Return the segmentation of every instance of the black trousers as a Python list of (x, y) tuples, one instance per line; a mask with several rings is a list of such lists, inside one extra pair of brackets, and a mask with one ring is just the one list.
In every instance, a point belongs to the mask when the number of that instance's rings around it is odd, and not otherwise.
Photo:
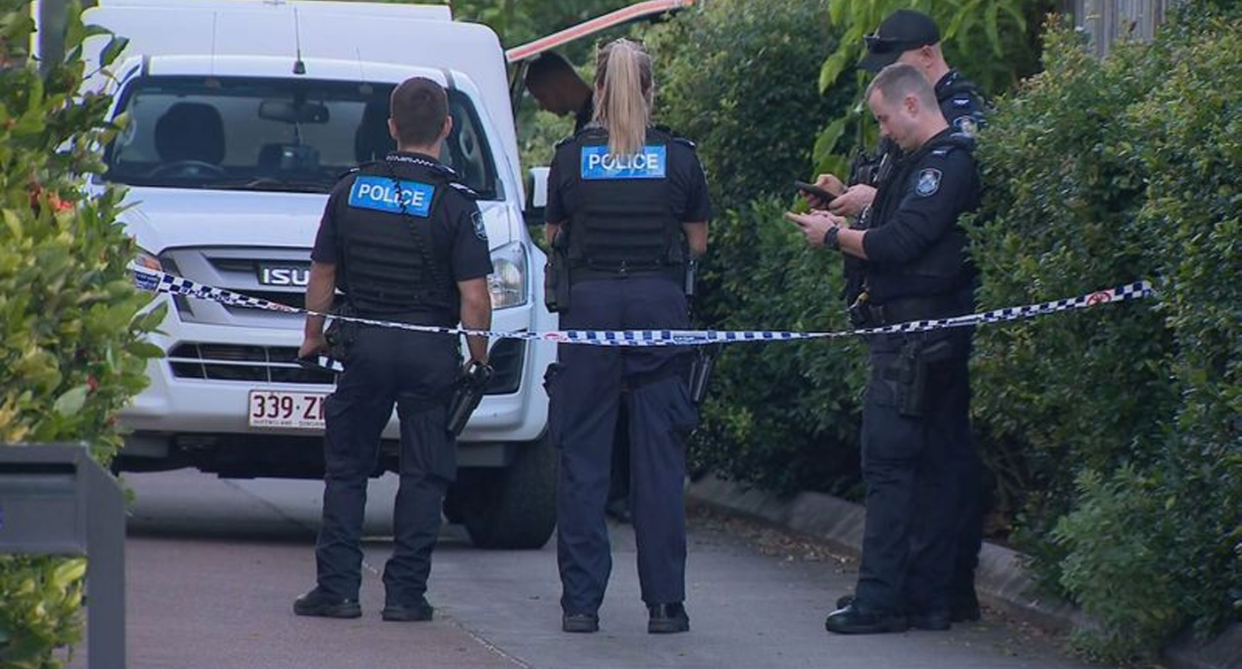
[[(963, 425), (968, 426), (969, 386), (967, 368), (970, 333), (952, 330), (934, 333), (877, 336), (870, 339), (872, 372), (863, 411), (862, 470), (867, 487), (865, 528), (857, 596), (861, 607), (879, 611), (908, 612), (946, 612), (960, 534), (963, 527), (962, 482), (975, 460), (969, 443), (962, 440)], [(896, 363), (903, 348), (913, 341), (929, 346), (940, 340), (950, 344), (949, 357), (927, 365), (923, 412), (919, 417), (903, 415)]]
[[(630, 496), (637, 547), (642, 599), (651, 605), (684, 601), (686, 545), (683, 489), (685, 474), (685, 438), (698, 422), (689, 395), (685, 376), (689, 353), (679, 348), (612, 348), (562, 344), (558, 351), (558, 364), (549, 378), (549, 437), (561, 450), (558, 502), (558, 563), (563, 587), (562, 606), (567, 614), (595, 613), (602, 603), (611, 569), (611, 554), (604, 510), (609, 494), (612, 450), (624, 383), (630, 445)], [(572, 286), (572, 308), (560, 316), (562, 329), (679, 329), (687, 326), (686, 302), (680, 286), (664, 278), (634, 278), (587, 280)]]
[(432, 555), (440, 527), (443, 497), (456, 472), (456, 444), (447, 427), (447, 405), (461, 362), (456, 338), (383, 328), (362, 327), (351, 349), (347, 368), (339, 378), (335, 392), (325, 401), (325, 486), (322, 523), (316, 549), (318, 586), (336, 596), (358, 599), (363, 555), (360, 544), (368, 480), (378, 463), (381, 433), (397, 405), (401, 428), (399, 477), (400, 483), (394, 510), (394, 551), (382, 574), (388, 604), (413, 605), (426, 590)]

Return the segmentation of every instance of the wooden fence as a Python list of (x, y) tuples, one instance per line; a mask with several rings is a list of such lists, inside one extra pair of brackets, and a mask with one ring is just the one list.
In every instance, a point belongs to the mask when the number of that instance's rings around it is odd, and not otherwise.
[(1184, 0), (1066, 0), (1062, 8), (1073, 16), (1077, 27), (1088, 34), (1098, 56), (1106, 57), (1113, 43), (1122, 40), (1133, 39), (1147, 41), (1152, 38), (1157, 27), (1164, 21), (1169, 10)]

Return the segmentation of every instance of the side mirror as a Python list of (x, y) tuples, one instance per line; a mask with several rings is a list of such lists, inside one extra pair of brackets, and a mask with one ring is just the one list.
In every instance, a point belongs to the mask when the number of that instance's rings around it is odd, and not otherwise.
[(545, 213), (548, 197), (548, 185), (549, 167), (535, 167), (528, 170), (527, 191), (528, 195), (526, 209), (524, 213), (524, 218), (528, 227), (546, 224)]

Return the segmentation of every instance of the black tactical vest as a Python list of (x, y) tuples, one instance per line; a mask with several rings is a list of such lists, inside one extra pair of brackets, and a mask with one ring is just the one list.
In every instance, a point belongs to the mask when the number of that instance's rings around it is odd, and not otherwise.
[(444, 209), (440, 205), (446, 192), (452, 188), (453, 172), (437, 163), (404, 156), (392, 156), (388, 159), (363, 165), (351, 176), (350, 189), (337, 205), (338, 242), (343, 254), (340, 284), (350, 305), (361, 315), (385, 315), (420, 314), (432, 316), (434, 320), (451, 321), (458, 308), (451, 270), (446, 259), (435, 257), (431, 228)]
[(674, 214), (668, 161), (673, 151), (674, 137), (660, 130), (649, 129), (645, 149), (634, 156), (616, 158), (608, 153), (608, 134), (602, 128), (588, 128), (570, 140), (577, 162), (575, 176), (577, 196), (568, 224), (570, 266), (576, 277), (599, 275), (665, 272), (683, 264), (685, 255), (681, 223)]
[[(882, 301), (899, 297), (941, 295), (950, 293), (969, 285), (976, 271), (966, 255), (968, 240), (965, 230), (955, 225), (930, 248), (917, 258), (898, 267), (867, 264), (867, 283), (873, 299)], [(884, 227), (910, 190), (909, 186), (916, 177), (926, 155), (933, 151), (971, 151), (974, 145), (973, 139), (953, 132), (931, 140), (914, 153), (901, 159), (894, 173), (881, 190), (870, 219), (870, 228), (877, 229)]]

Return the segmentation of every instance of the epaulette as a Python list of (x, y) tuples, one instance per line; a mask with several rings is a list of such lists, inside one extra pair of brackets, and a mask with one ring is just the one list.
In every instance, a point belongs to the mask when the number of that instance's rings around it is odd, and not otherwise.
[(475, 190), (457, 180), (449, 180), (448, 185), (455, 189), (459, 193), (472, 200), (477, 200), (481, 197)]
[(952, 152), (959, 149), (971, 151), (975, 148), (976, 142), (975, 138), (968, 134), (961, 132), (953, 132), (947, 136), (945, 140), (939, 142), (937, 146), (929, 151), (928, 155), (943, 158), (947, 156)]
[(434, 165), (428, 166), (431, 170), (439, 173), (447, 177), (452, 181), (454, 181), (460, 178), (460, 176), (457, 171), (445, 164), (436, 164)]
[(363, 169), (369, 166), (376, 164), (377, 161), (368, 161), (357, 165), (341, 173), (337, 176), (337, 180), (339, 181), (345, 178), (358, 173)]
[(669, 136), (672, 141), (683, 145), (693, 149), (697, 148), (695, 143), (689, 139), (682, 136), (668, 126), (661, 124), (657, 124), (652, 126), (657, 130)]

